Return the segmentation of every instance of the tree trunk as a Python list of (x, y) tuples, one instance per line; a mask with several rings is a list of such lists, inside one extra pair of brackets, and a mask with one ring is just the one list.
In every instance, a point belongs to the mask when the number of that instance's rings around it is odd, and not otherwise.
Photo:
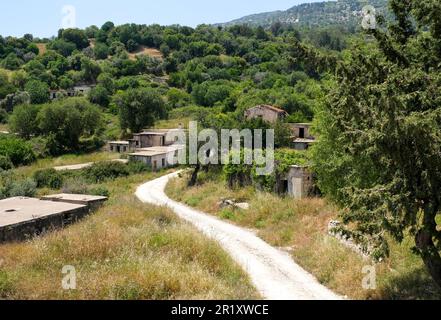
[(432, 205), (428, 205), (425, 209), (424, 216), (424, 225), (422, 229), (418, 231), (415, 238), (415, 242), (420, 254), (429, 273), (438, 286), (441, 288), (441, 257), (439, 252), (434, 242), (434, 237), (438, 234), (435, 218), (438, 211)]
[(188, 183), (188, 187), (192, 187), (196, 185), (198, 174), (200, 170), (201, 167), (200, 164), (197, 164), (195, 167), (193, 172), (191, 178)]

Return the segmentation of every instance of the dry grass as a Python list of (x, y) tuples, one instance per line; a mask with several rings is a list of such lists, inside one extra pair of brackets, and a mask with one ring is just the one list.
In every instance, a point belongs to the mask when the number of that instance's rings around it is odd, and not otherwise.
[(96, 152), (88, 154), (69, 154), (54, 158), (50, 158), (40, 159), (31, 165), (29, 166), (20, 167), (15, 170), (18, 174), (25, 176), (31, 176), (36, 170), (45, 169), (61, 166), (73, 165), (86, 163), (103, 161), (112, 160), (120, 158), (120, 154), (107, 152)]
[[(0, 298), (11, 299), (244, 299), (259, 298), (255, 290), (250, 284), (247, 277), (242, 271), (215, 242), (208, 240), (193, 228), (177, 219), (168, 209), (141, 204), (133, 196), (136, 186), (158, 175), (149, 173), (116, 180), (105, 185), (111, 193), (110, 201), (97, 212), (82, 221), (63, 230), (59, 230), (25, 243), (0, 245)], [(61, 283), (63, 276), (62, 269), (66, 264), (76, 267), (77, 277), (77, 290), (69, 291), (62, 290)]]
[[(365, 275), (362, 271), (364, 266), (373, 265), (372, 261), (366, 260), (331, 237), (327, 235), (327, 228), (329, 221), (337, 217), (337, 210), (323, 199), (306, 199), (297, 201), (290, 198), (280, 198), (274, 195), (256, 191), (251, 187), (233, 191), (228, 189), (220, 177), (215, 174), (203, 175), (200, 180), (204, 182), (193, 188), (187, 188), (185, 178), (173, 180), (167, 188), (168, 195), (177, 200), (242, 226), (256, 230), (259, 236), (272, 245), (283, 248), (289, 252), (297, 263), (313, 274), (323, 284), (337, 292), (354, 299), (441, 299), (441, 294), (425, 270), (420, 258), (410, 253), (413, 242), (409, 239), (402, 244), (398, 244), (391, 241), (391, 257), (385, 261), (375, 265), (377, 273), (377, 290), (365, 290), (362, 286), (362, 280)], [(246, 201), (250, 203), (250, 211), (227, 209), (220, 209), (218, 204), (221, 198), (231, 198), (241, 201)]]
[(156, 58), (162, 60), (164, 59), (163, 54), (158, 50), (154, 48), (149, 48), (144, 46), (140, 46), (140, 48), (134, 52), (133, 53), (129, 53), (129, 59), (133, 60), (137, 60), (136, 59), (137, 56), (146, 55), (150, 56), (152, 58)]
[(174, 129), (179, 128), (180, 125), (182, 125), (183, 129), (188, 129), (189, 122), (193, 120), (190, 118), (178, 118), (176, 119), (160, 120), (155, 123), (154, 129)]
[(39, 50), (39, 55), (42, 55), (46, 53), (47, 51), (47, 44), (45, 43), (38, 43), (36, 44)]

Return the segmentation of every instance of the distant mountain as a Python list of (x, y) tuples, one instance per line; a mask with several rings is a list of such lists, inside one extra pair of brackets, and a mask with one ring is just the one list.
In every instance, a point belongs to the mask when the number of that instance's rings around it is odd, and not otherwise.
[(388, 0), (339, 0), (337, 1), (329, 1), (313, 3), (307, 3), (295, 6), (285, 11), (277, 11), (250, 15), (230, 22), (217, 24), (221, 26), (230, 26), (234, 25), (247, 24), (251, 26), (262, 26), (267, 27), (277, 22), (285, 24), (293, 24), (302, 27), (324, 27), (332, 25), (344, 26), (348, 28), (355, 28), (361, 24), (362, 18), (362, 8), (367, 5), (371, 5), (376, 8), (377, 12), (387, 16), (388, 8), (387, 6)]

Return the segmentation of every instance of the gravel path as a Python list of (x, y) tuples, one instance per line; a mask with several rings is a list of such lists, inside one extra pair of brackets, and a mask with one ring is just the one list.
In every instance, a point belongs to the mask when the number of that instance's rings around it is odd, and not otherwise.
[(246, 229), (224, 222), (214, 217), (186, 206), (170, 199), (166, 196), (164, 190), (169, 180), (179, 175), (174, 173), (146, 183), (138, 188), (136, 196), (143, 202), (171, 208), (178, 216), (192, 224), (210, 238), (217, 240), (221, 245), (232, 257), (249, 275), (252, 281), (263, 297), (270, 300), (338, 300), (342, 298), (322, 285), (310, 274), (297, 265), (288, 254), (271, 246)]

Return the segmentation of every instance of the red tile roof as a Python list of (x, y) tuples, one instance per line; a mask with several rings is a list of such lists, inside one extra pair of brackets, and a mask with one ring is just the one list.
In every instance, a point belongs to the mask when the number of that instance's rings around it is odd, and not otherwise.
[(286, 111), (277, 107), (269, 105), (259, 105), (253, 108), (256, 108), (257, 107), (269, 109), (278, 113), (280, 113), (289, 114)]

